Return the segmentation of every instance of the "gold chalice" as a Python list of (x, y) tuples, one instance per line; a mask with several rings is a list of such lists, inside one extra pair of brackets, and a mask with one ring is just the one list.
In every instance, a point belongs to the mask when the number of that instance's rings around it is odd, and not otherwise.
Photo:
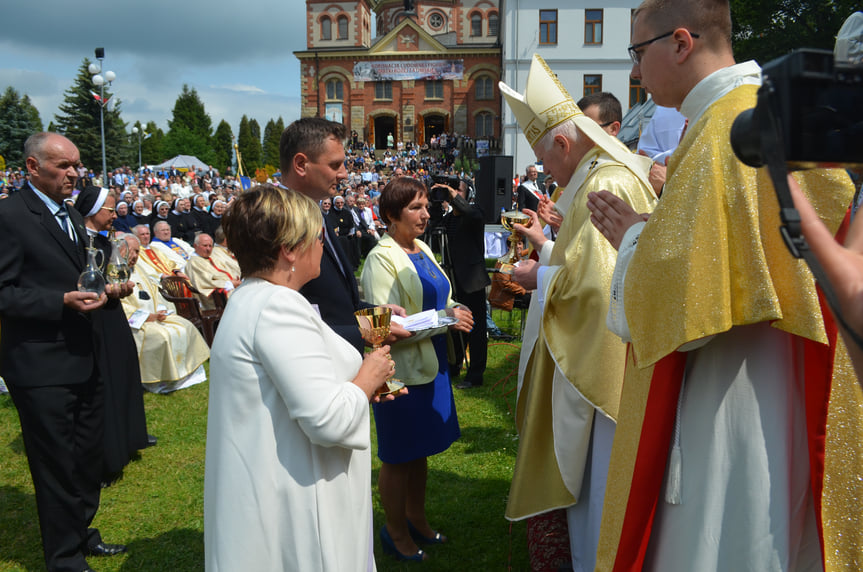
[(513, 226), (516, 223), (529, 227), (532, 225), (533, 219), (528, 215), (517, 210), (512, 210), (501, 213), (501, 223), (503, 227), (511, 233), (508, 239), (510, 246), (509, 250), (505, 255), (498, 259), (501, 263), (500, 272), (507, 274), (512, 274), (513, 270), (513, 266), (519, 259), (516, 250), (516, 243), (520, 240)]
[[(378, 306), (376, 307), (359, 310), (354, 313), (358, 323), (363, 339), (372, 345), (373, 349), (377, 349), (381, 347), (385, 339), (389, 336), (392, 313), (391, 308)], [(387, 379), (385, 383), (385, 388), (379, 389), (375, 394), (382, 395), (390, 394), (397, 395), (400, 390), (405, 387), (404, 383), (398, 380), (392, 379)]]

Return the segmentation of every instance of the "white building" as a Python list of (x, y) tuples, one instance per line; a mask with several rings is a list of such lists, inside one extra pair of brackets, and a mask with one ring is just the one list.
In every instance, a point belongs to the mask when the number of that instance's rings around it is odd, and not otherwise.
[[(642, 88), (629, 77), (632, 66), (627, 50), (630, 40), (632, 13), (642, 0), (501, 0), (503, 64), (503, 81), (523, 94), (533, 53), (537, 53), (545, 59), (576, 102), (591, 91), (605, 91), (613, 93), (621, 102), (624, 114), (630, 107), (646, 97)], [(502, 122), (503, 154), (514, 156), (514, 170), (523, 175), (526, 166), (534, 162), (535, 156), (520, 131), (516, 119), (504, 102)]]

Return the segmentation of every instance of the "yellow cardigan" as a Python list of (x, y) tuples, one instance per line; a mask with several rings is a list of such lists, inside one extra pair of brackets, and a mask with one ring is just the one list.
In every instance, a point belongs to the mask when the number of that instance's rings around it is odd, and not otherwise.
[[(368, 302), (376, 305), (385, 304), (396, 304), (404, 307), (408, 315), (422, 311), (423, 293), (421, 281), (408, 254), (386, 233), (367, 256), (361, 277), (364, 299)], [(408, 385), (421, 385), (433, 381), (437, 374), (439, 365), (430, 336), (446, 333), (446, 326), (415, 333), (412, 337), (396, 342), (391, 349), (391, 355), (396, 364), (396, 378)], [(431, 250), (423, 241), (415, 240), (420, 249), (435, 265), (446, 279), (445, 274), (435, 260)], [(452, 299), (451, 284), (447, 296), (447, 309), (458, 305)], [(441, 317), (445, 315), (445, 311), (441, 309), (438, 313)]]

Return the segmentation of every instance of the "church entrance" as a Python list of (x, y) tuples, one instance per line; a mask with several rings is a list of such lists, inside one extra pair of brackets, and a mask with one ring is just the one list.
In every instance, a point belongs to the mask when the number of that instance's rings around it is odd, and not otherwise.
[(424, 142), (428, 143), (433, 135), (438, 137), (446, 131), (446, 117), (441, 114), (428, 114), (424, 116)]
[(376, 150), (387, 150), (387, 138), (388, 134), (392, 133), (394, 138), (394, 150), (395, 148), (395, 143), (398, 139), (398, 135), (395, 126), (395, 117), (388, 115), (382, 115), (374, 118), (374, 144)]

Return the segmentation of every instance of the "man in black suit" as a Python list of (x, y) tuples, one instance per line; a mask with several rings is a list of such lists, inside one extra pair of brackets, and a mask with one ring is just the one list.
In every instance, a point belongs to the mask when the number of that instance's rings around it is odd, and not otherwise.
[(526, 169), (526, 180), (517, 187), (517, 206), (518, 210), (522, 210), (526, 208), (536, 212), (541, 197), (546, 196), (545, 191), (541, 184), (537, 180), (538, 176), (538, 172), (535, 165), (529, 165)]
[[(0, 324), (0, 374), (5, 380), (18, 413), (34, 486), (46, 564), (49, 572), (90, 570), (84, 555), (110, 555), (126, 551), (124, 546), (103, 544), (97, 529), (88, 528), (99, 505), (103, 442), (103, 391), (96, 360), (93, 325), (89, 314), (105, 305), (108, 296), (77, 291), (77, 280), (85, 265), (86, 233), (81, 215), (65, 205), (77, 181), (78, 149), (67, 138), (54, 133), (38, 133), (25, 142), (26, 165), (31, 180), (21, 191), (0, 202)], [(111, 287), (107, 294), (116, 298), (129, 292), (128, 285)]]
[(452, 377), (456, 377), (461, 369), (466, 345), (470, 347), (470, 362), (463, 381), (455, 387), (462, 389), (482, 386), (487, 360), (486, 288), (490, 281), (485, 266), (484, 215), (479, 206), (469, 202), (472, 186), (471, 182), (462, 179), (457, 190), (442, 184), (434, 185), (444, 187), (450, 192), (452, 210), (445, 215), (443, 222), (447, 237), (446, 261), (452, 269), (455, 300), (469, 308), (474, 318), (474, 326), (469, 334), (459, 333), (455, 345), (455, 363), (451, 371)]
[[(282, 186), (297, 191), (317, 201), (334, 196), (339, 183), (347, 178), (344, 148), (346, 129), (344, 125), (320, 118), (309, 118), (298, 119), (286, 128), (280, 138), (280, 165)], [(324, 253), (321, 259), (319, 277), (306, 283), (300, 291), (311, 303), (317, 305), (323, 321), (356, 348), (358, 352), (363, 353), (364, 345), (354, 314), (356, 310), (371, 306), (360, 300), (357, 284), (349, 260), (338, 244), (337, 237), (330, 225), (324, 225), (322, 217), (321, 225), (325, 227)], [(384, 342), (389, 344), (412, 335), (397, 324), (392, 324), (390, 337)], [(387, 305), (398, 315), (405, 316), (404, 309), (395, 305)]]

